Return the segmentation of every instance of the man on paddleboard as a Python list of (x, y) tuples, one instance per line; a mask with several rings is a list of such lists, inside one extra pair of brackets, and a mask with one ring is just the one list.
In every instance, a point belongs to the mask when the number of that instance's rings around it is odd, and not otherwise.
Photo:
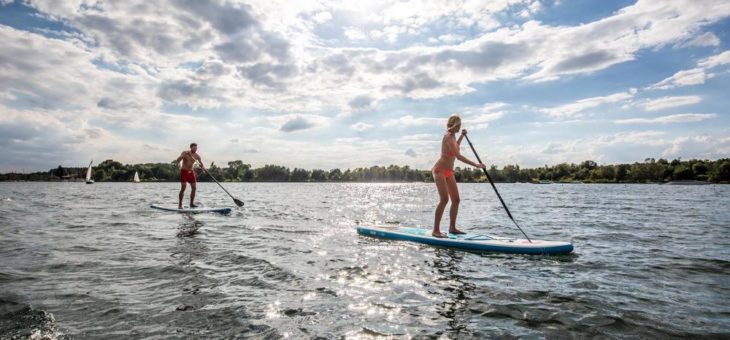
[(179, 194), (179, 200), (178, 209), (183, 209), (182, 203), (187, 183), (190, 183), (191, 188), (190, 201), (190, 208), (195, 208), (194, 200), (196, 191), (196, 176), (193, 167), (196, 161), (197, 161), (202, 169), (205, 170), (201, 157), (196, 153), (197, 149), (197, 143), (190, 143), (190, 150), (183, 151), (176, 161), (176, 162), (180, 164), (180, 174), (181, 188)]

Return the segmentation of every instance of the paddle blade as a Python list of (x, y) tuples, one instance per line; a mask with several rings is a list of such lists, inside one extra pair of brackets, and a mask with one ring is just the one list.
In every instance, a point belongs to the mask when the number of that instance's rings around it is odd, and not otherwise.
[(244, 202), (243, 202), (240, 200), (235, 198), (233, 199), (235, 203), (238, 207), (240, 207), (244, 206)]

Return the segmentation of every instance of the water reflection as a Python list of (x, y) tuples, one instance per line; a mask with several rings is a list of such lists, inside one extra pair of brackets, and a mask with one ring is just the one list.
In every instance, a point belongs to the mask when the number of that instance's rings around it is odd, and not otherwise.
[(180, 304), (175, 308), (179, 311), (184, 311), (201, 308), (206, 304), (203, 298), (194, 298), (190, 295), (198, 295), (203, 287), (208, 285), (209, 281), (197, 265), (197, 261), (203, 261), (208, 255), (209, 249), (202, 238), (197, 237), (200, 228), (204, 226), (203, 222), (198, 220), (191, 214), (184, 214), (177, 228), (177, 241), (170, 250), (175, 266), (179, 269), (178, 272), (182, 274), (176, 281), (181, 284), (182, 294), (178, 300)]
[(475, 285), (465, 280), (461, 266), (464, 256), (468, 256), (469, 253), (446, 249), (437, 248), (434, 253), (433, 264), (435, 271), (436, 282), (441, 283), (437, 286), (440, 290), (436, 294), (440, 295), (443, 301), (437, 304), (436, 310), (438, 314), (446, 319), (448, 325), (447, 332), (454, 336), (458, 337), (466, 330), (468, 325), (467, 308), (470, 299), (475, 288)]
[(192, 237), (198, 234), (198, 230), (205, 224), (201, 221), (196, 220), (193, 214), (182, 214), (183, 219), (178, 227), (178, 231), (176, 236), (179, 238)]

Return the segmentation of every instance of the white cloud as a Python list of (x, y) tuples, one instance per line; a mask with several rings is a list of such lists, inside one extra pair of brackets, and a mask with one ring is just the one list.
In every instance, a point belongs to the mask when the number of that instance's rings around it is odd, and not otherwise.
[(495, 102), (491, 103), (487, 103), (477, 108), (469, 108), (465, 109), (463, 117), (462, 117), (464, 128), (474, 130), (484, 129), (489, 126), (489, 123), (500, 119), (505, 116), (506, 112), (503, 110), (508, 104), (501, 102)]
[[(598, 20), (576, 25), (553, 25), (529, 19), (546, 5), (534, 0), (460, 1), (424, 1), (294, 2), (281, 0), (221, 1), (156, 1), (100, 2), (93, 7), (78, 1), (35, 0), (27, 3), (40, 11), (38, 18), (52, 18), (74, 33), (44, 30), (31, 33), (1, 25), (0, 109), (4, 114), (20, 107), (60, 125), (62, 132), (49, 134), (49, 140), (56, 144), (100, 136), (107, 142), (93, 144), (105, 155), (125, 161), (139, 161), (138, 145), (186, 145), (190, 134), (205, 146), (210, 158), (228, 151), (213, 145), (230, 145), (231, 137), (240, 136), (240, 145), (253, 145), (247, 134), (267, 133), (284, 140), (294, 130), (298, 139), (318, 128), (340, 123), (345, 131), (379, 127), (443, 127), (446, 118), (414, 117), (412, 109), (368, 119), (369, 124), (329, 117), (334, 111), (359, 114), (422, 99), (441, 99), (481, 91), (483, 84), (498, 81), (546, 81), (589, 74), (642, 56), (642, 52), (695, 39), (700, 44), (714, 44), (711, 34), (698, 35), (706, 26), (730, 16), (730, 4), (726, 1), (679, 1), (663, 2), (639, 1)], [(632, 92), (589, 98), (543, 111), (557, 118), (577, 117), (598, 106), (631, 100)], [(660, 86), (699, 84), (712, 76), (707, 70), (730, 62), (730, 50), (697, 63), (707, 74), (680, 73)], [(508, 114), (506, 107), (485, 107), (464, 113), (464, 121), (472, 127), (484, 127)], [(362, 162), (386, 161), (382, 152), (407, 163), (416, 161), (402, 154), (404, 149), (378, 144), (374, 153), (351, 146), (350, 152), (363, 152)], [(309, 162), (303, 153), (323, 147), (322, 143), (276, 140), (298, 153), (291, 162)], [(286, 155), (262, 150), (255, 160), (264, 161), (289, 160)], [(143, 153), (146, 161), (169, 156), (159, 148)], [(505, 17), (521, 13), (528, 17), (502, 26)], [(349, 36), (357, 41), (342, 41), (343, 27), (351, 28)], [(71, 147), (67, 156), (90, 152)], [(423, 150), (414, 146), (421, 162)], [(323, 160), (337, 165), (342, 159)]]
[[(98, 43), (98, 51), (113, 63), (130, 63), (157, 72), (155, 81), (161, 81), (163, 100), (179, 105), (207, 108), (234, 106), (286, 112), (317, 112), (331, 107), (349, 112), (348, 100), (364, 93), (379, 100), (394, 98), (437, 98), (474, 92), (473, 85), (503, 79), (554, 80), (567, 75), (586, 74), (635, 58), (637, 51), (682, 41), (702, 26), (730, 15), (730, 7), (724, 1), (708, 1), (702, 7), (686, 1), (662, 3), (640, 1), (600, 20), (576, 26), (549, 26), (536, 21), (498, 28), (498, 18), (506, 11), (541, 11), (540, 1), (429, 1), (340, 3), (336, 2), (303, 2), (295, 4), (276, 0), (253, 0), (248, 6), (235, 2), (133, 3), (104, 3), (102, 11), (87, 11), (70, 2), (61, 7), (42, 0), (31, 3), (45, 13), (62, 19)], [(348, 22), (347, 36), (361, 43), (381, 44), (383, 39), (407, 44), (386, 49), (328, 46), (330, 39), (312, 26), (312, 21), (326, 24)], [(228, 71), (201, 79), (199, 75), (174, 68), (181, 62), (195, 62), (202, 60), (220, 60), (229, 66)], [(424, 46), (433, 36), (431, 25), (446, 25), (451, 32), (477, 30), (458, 45)], [(443, 43), (452, 44), (459, 39), (455, 33), (437, 32)]]
[(682, 137), (678, 137), (672, 140), (670, 146), (662, 152), (662, 157), (673, 158), (681, 157), (686, 159), (689, 158), (714, 159), (721, 158), (727, 158), (730, 153), (730, 137), (719, 138), (705, 135), (704, 136)]
[(443, 34), (437, 37), (430, 38), (428, 42), (435, 43), (439, 43), (452, 44), (463, 41), (465, 38), (462, 36), (457, 34), (453, 34), (449, 33), (450, 34)]
[(438, 140), (439, 136), (432, 134), (415, 134), (411, 135), (408, 135), (400, 137), (400, 141), (410, 142), (414, 141), (418, 142), (423, 141), (434, 141)]
[(420, 126), (431, 125), (446, 124), (446, 119), (439, 118), (423, 117), (414, 117), (411, 115), (407, 115), (399, 118), (387, 120), (387, 121), (383, 123), (383, 127), (407, 127)]
[(655, 99), (647, 100), (640, 104), (645, 110), (650, 111), (656, 111), (669, 108), (690, 105), (698, 103), (702, 101), (702, 97), (695, 95), (688, 96), (667, 96)]
[(723, 65), (730, 64), (730, 50), (728, 50), (716, 55), (703, 59), (698, 62), (698, 66), (705, 68), (712, 68)]
[(312, 18), (316, 23), (321, 24), (326, 22), (332, 19), (333, 17), (331, 13), (327, 11), (323, 11), (315, 14)]
[(503, 117), (505, 113), (503, 112), (494, 112), (492, 113), (485, 113), (469, 117), (468, 118), (464, 118), (463, 123), (464, 127), (474, 130), (483, 129), (489, 126), (489, 122), (495, 121)]
[(329, 125), (329, 118), (321, 115), (301, 114), (290, 114), (271, 117), (267, 118), (279, 131), (287, 133), (292, 132), (325, 127)]
[(373, 127), (373, 125), (362, 122), (359, 122), (352, 125), (351, 124), (351, 128), (357, 131), (359, 131), (361, 132), (369, 129)]
[(346, 27), (343, 34), (350, 40), (355, 41), (363, 40), (367, 38), (367, 37), (364, 32), (363, 33), (360, 29), (353, 27)]
[(717, 46), (720, 44), (720, 40), (714, 33), (710, 32), (706, 32), (701, 34), (686, 42), (681, 45), (681, 47), (696, 47)]
[(672, 158), (681, 157), (685, 159), (693, 158), (714, 159), (730, 156), (730, 137), (724, 136), (673, 136), (665, 132), (649, 130), (650, 131), (633, 131), (599, 135), (588, 139), (582, 138), (551, 141), (547, 143), (512, 145), (493, 144), (492, 151), (493, 156), (488, 161), (492, 164), (518, 164), (531, 167), (569, 162), (579, 162), (583, 160), (593, 160), (603, 164), (630, 163), (642, 160), (648, 157), (664, 157)]
[(673, 75), (647, 88), (648, 89), (668, 89), (677, 87), (695, 85), (702, 84), (712, 75), (707, 75), (704, 68), (696, 68), (692, 69), (679, 71)]
[(717, 117), (717, 115), (712, 113), (708, 114), (702, 113), (687, 113), (683, 114), (678, 114), (663, 116), (652, 118), (636, 118), (628, 119), (614, 120), (614, 123), (619, 124), (646, 124), (657, 123), (662, 124), (677, 123), (681, 123), (698, 122)]
[(714, 77), (714, 74), (707, 72), (711, 69), (723, 65), (730, 64), (730, 51), (725, 51), (725, 52), (702, 59), (697, 63), (698, 67), (693, 69), (678, 71), (673, 75), (651, 86), (647, 87), (647, 89), (668, 89), (685, 86), (704, 84), (706, 80)]
[(605, 104), (619, 103), (633, 98), (636, 93), (636, 89), (630, 89), (629, 91), (616, 93), (610, 95), (587, 98), (578, 100), (572, 103), (571, 103), (549, 108), (543, 108), (538, 110), (549, 115), (550, 117), (560, 119), (565, 119), (579, 117), (581, 113), (589, 109), (595, 108)]
[(655, 145), (660, 145), (664, 143), (658, 139), (666, 134), (660, 131), (639, 131), (637, 132), (623, 132), (610, 135), (605, 135), (598, 138), (592, 143), (596, 145), (601, 145), (632, 144)]

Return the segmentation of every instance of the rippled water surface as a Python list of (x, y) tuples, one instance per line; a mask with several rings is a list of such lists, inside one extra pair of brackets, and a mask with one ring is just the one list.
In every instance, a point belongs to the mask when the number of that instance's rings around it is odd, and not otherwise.
[[(409, 226), (430, 226), (436, 197), (434, 184), (226, 184), (230, 191), (247, 205), (227, 216), (215, 214), (185, 215), (152, 210), (149, 203), (176, 203), (177, 183), (0, 183), (0, 339), (32, 334), (63, 338), (308, 338), (374, 337), (381, 336), (468, 338), (511, 337), (538, 338), (581, 338), (599, 336), (630, 338), (730, 337), (730, 186), (592, 185), (562, 184), (541, 185), (507, 184), (497, 185), (516, 218), (532, 238), (573, 241), (576, 252), (568, 256), (536, 256), (475, 253), (361, 237), (354, 231), (358, 222), (398, 223)], [(519, 237), (487, 184), (460, 184), (462, 199), (458, 226), (472, 232)], [(205, 206), (233, 206), (232, 202), (215, 184), (201, 183), (198, 196)]]

